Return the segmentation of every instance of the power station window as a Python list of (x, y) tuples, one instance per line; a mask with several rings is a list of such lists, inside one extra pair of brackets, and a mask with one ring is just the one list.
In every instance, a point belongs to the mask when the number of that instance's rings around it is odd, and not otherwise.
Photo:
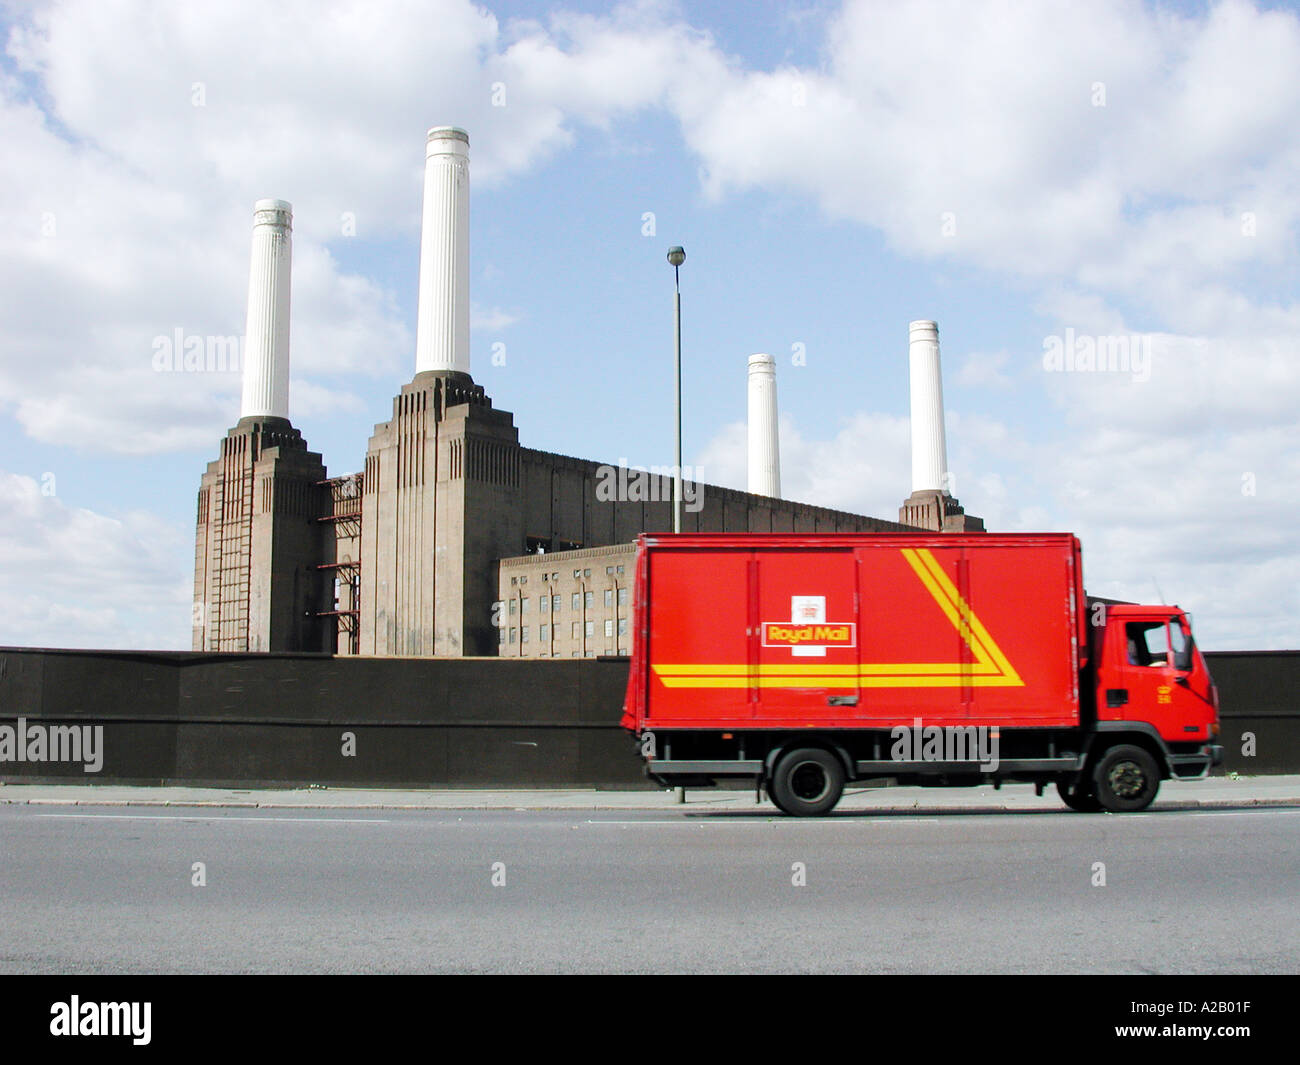
[(594, 621), (587, 621), (584, 626), (585, 636), (590, 637), (594, 636)]
[(524, 597), (521, 601), (521, 613), (529, 613), (530, 597)]
[(594, 608), (594, 592), (589, 591), (585, 593), (584, 600), (584, 605), (588, 608)]
[(560, 612), (562, 604), (562, 598), (559, 594), (552, 597), (552, 608), (553, 612)]
[(618, 619), (617, 630), (619, 636), (625, 636), (627, 633), (627, 618)]
[(606, 566), (606, 575), (613, 575), (614, 571), (613, 566)]
[(612, 620), (606, 620), (604, 623), (604, 633), (605, 637), (612, 637), (614, 633), (614, 624)]
[(544, 613), (549, 611), (550, 601), (550, 596), (541, 596), (539, 599), (539, 610)]
[(590, 577), (591, 575), (591, 570), (588, 568), (583, 571), (583, 575), (586, 577)]
[(499, 628), (499, 644), (505, 645), (506, 640), (506, 630), (503, 628)]
[(606, 589), (604, 592), (604, 606), (608, 608), (613, 605), (613, 589)]
[(525, 643), (529, 642), (529, 627), (525, 626), (520, 629), (521, 639), (521, 643)]
[(576, 611), (581, 609), (581, 593), (573, 593), (572, 598), (572, 609)]
[(512, 598), (509, 602), (509, 612), (512, 616), (517, 613), (517, 600)]
[(549, 638), (549, 625), (545, 624), (541, 624), (539, 632), (539, 640), (543, 642), (547, 641)]
[(625, 570), (624, 565), (617, 565), (616, 568), (616, 573), (620, 575), (624, 574)]
[(509, 627), (509, 643), (513, 645), (516, 643), (517, 637), (517, 629), (514, 627)]
[(619, 606), (626, 606), (628, 602), (628, 591), (624, 588), (620, 588), (618, 591), (618, 597), (617, 601)]
[(571, 638), (575, 639), (579, 638), (579, 622), (573, 622), (571, 625)]

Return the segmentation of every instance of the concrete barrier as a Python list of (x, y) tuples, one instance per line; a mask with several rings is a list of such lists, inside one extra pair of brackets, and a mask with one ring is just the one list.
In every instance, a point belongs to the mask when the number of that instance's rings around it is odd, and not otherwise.
[(628, 667), (624, 659), (559, 660), (339, 658), (313, 654), (229, 654), (72, 651), (0, 648), (0, 725), (24, 718), (30, 723), (103, 727), (103, 767), (89, 774), (82, 763), (8, 762), (0, 764), (0, 780), (96, 783), (180, 783), (213, 785), (291, 783), (394, 786), (558, 786), (649, 787), (629, 735), (618, 726)]
[[(470, 787), (594, 786), (612, 788), (649, 788), (631, 740), (618, 724), (627, 676), (627, 659), (516, 660), (504, 659), (358, 658), (310, 654), (225, 654), (0, 648), (0, 724), (103, 727), (103, 761), (98, 773), (86, 773), (83, 761), (0, 762), (0, 781), (101, 783), (179, 783), (217, 786), (287, 784)], [(1206, 657), (1220, 691), (1225, 773), (1300, 773), (1300, 712), (1292, 695), (1300, 684), (1300, 651), (1208, 653)]]

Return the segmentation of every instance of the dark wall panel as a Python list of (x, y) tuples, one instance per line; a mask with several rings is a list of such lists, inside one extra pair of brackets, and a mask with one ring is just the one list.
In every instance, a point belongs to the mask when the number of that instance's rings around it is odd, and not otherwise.
[[(633, 741), (618, 725), (628, 669), (626, 659), (528, 660), (395, 658), (333, 658), (325, 655), (98, 652), (0, 648), (0, 722), (103, 725), (103, 769), (91, 775), (79, 763), (0, 763), (0, 780), (52, 780), (87, 783), (304, 784), (482, 787), (589, 785), (611, 787), (647, 787)], [(1206, 655), (1220, 692), (1226, 773), (1300, 773), (1300, 710), (1293, 699), (1300, 682), (1300, 652), (1232, 652)], [(354, 755), (344, 754), (344, 732), (355, 736)], [(1254, 736), (1254, 756), (1243, 753), (1246, 732)]]
[(0, 649), (0, 722), (103, 725), (103, 768), (88, 774), (80, 763), (25, 762), (0, 764), (0, 780), (54, 780), (87, 783), (141, 783), (178, 782), (213, 785), (291, 783), (398, 786), (650, 786), (619, 719), (627, 672), (626, 660), (516, 661), (492, 659), (334, 658), (325, 655), (83, 652)]

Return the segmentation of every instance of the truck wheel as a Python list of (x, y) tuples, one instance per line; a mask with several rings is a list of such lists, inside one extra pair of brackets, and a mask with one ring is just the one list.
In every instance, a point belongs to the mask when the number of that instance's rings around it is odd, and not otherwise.
[(1107, 751), (1099, 761), (1093, 775), (1094, 793), (1103, 809), (1114, 812), (1132, 812), (1144, 809), (1154, 800), (1160, 784), (1159, 770), (1153, 757), (1145, 750), (1137, 746), (1123, 745)]
[(1068, 784), (1064, 781), (1058, 781), (1056, 785), (1059, 796), (1069, 809), (1078, 812), (1099, 812), (1102, 808), (1094, 792), (1090, 782), (1073, 785)]
[(785, 813), (797, 816), (814, 816), (826, 813), (833, 809), (841, 797), (844, 783), (844, 770), (838, 759), (827, 751), (817, 748), (805, 748), (789, 751), (777, 761), (770, 785), (770, 793), (775, 805)]

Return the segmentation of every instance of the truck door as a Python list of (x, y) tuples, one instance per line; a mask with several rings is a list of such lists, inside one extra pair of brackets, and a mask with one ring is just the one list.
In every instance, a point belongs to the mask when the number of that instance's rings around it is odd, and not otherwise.
[(827, 724), (855, 718), (859, 706), (858, 564), (851, 549), (794, 550), (759, 553), (752, 574), (756, 587), (751, 590), (753, 650), (756, 662), (755, 719), (766, 724)]
[(1165, 737), (1172, 733), (1173, 706), (1176, 681), (1169, 635), (1167, 616), (1136, 617), (1129, 615), (1116, 620), (1111, 658), (1114, 672), (1105, 682), (1099, 714), (1103, 719), (1149, 721)]

